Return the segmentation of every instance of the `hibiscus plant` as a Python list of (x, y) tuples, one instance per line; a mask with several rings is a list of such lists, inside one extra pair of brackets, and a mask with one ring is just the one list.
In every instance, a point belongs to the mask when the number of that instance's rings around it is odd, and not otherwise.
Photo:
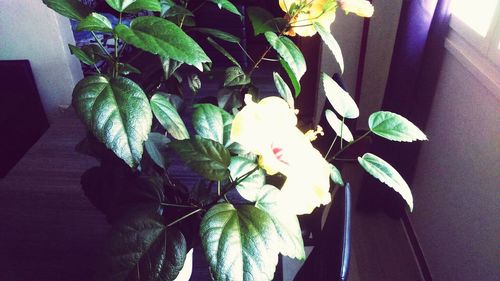
[[(244, 18), (239, 9), (228, 0), (104, 0), (119, 16), (116, 24), (77, 0), (42, 0), (48, 7), (77, 22), (77, 29), (90, 32), (97, 41), (80, 47), (70, 46), (72, 53), (85, 64), (95, 67), (95, 73), (80, 80), (73, 90), (73, 107), (90, 133), (77, 147), (78, 151), (97, 157), (100, 165), (86, 171), (82, 177), (82, 186), (90, 201), (104, 214), (112, 226), (96, 276), (98, 280), (174, 280), (182, 269), (188, 250), (200, 240), (214, 280), (272, 280), (279, 254), (302, 260), (305, 256), (298, 215), (311, 213), (318, 206), (331, 202), (330, 190), (334, 185), (343, 186), (341, 174), (331, 163), (344, 150), (370, 133), (392, 141), (408, 142), (427, 139), (425, 135), (408, 120), (394, 113), (381, 111), (370, 115), (368, 133), (355, 140), (344, 120), (358, 118), (359, 110), (352, 98), (328, 74), (322, 74), (320, 80), (334, 111), (326, 110), (325, 115), (335, 134), (340, 146), (337, 152), (322, 155), (311, 143), (321, 132), (320, 127), (303, 133), (299, 128), (294, 100), (301, 92), (300, 80), (306, 71), (305, 59), (293, 40), (293, 36), (311, 36), (318, 33), (343, 70), (342, 53), (330, 30), (337, 8), (366, 17), (372, 16), (373, 6), (366, 0), (278, 0), (284, 15), (276, 18), (262, 7), (247, 7), (246, 11), (255, 35), (263, 37), (269, 46), (260, 57), (253, 58), (241, 47), (252, 62), (247, 68), (219, 44), (224, 41), (241, 46), (239, 37), (220, 30), (196, 26), (196, 14), (209, 5), (216, 5), (228, 15)], [(195, 34), (204, 34), (203, 39), (232, 63), (224, 72), (221, 90), (215, 95), (218, 100), (214, 104), (193, 102), (201, 86), (200, 73), (212, 74), (212, 65), (217, 66), (205, 52)], [(399, 193), (412, 209), (413, 203), (409, 187), (396, 170), (376, 155), (367, 153), (357, 159), (361, 167)], [(276, 87), (276, 96), (260, 98), (252, 82), (252, 76), (262, 62), (268, 60), (271, 55), (278, 60), (286, 77), (274, 72), (273, 77)], [(136, 60), (124, 58), (127, 48), (136, 57), (147, 55), (153, 65), (160, 65), (161, 75), (153, 75), (151, 71), (144, 72), (133, 64)], [(181, 179), (188, 169), (200, 179), (188, 184)], [(98, 34), (106, 34), (114, 40), (111, 47), (100, 41)], [(184, 84), (193, 92), (180, 95)], [(173, 168), (177, 161), (187, 169)], [(223, 21), (214, 14), (214, 20)]]

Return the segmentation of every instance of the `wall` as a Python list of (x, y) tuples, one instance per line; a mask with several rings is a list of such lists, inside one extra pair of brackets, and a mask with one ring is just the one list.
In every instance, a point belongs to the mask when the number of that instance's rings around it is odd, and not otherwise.
[(83, 77), (79, 62), (69, 54), (68, 43), (74, 44), (74, 39), (71, 30), (69, 20), (58, 15), (43, 4), (41, 0), (0, 0), (0, 33), (1, 37), (0, 44), (0, 60), (29, 59), (45, 111), (51, 123), (58, 117), (60, 106), (68, 106), (71, 102), (71, 95), (74, 85)]
[(434, 281), (496, 281), (500, 275), (498, 243), (500, 228), (499, 214), (500, 182), (500, 107), (499, 88), (496, 93), (487, 89), (452, 53), (446, 53), (426, 131), (430, 141), (423, 145), (418, 161), (415, 180), (412, 184), (415, 202), (415, 209), (410, 218)]

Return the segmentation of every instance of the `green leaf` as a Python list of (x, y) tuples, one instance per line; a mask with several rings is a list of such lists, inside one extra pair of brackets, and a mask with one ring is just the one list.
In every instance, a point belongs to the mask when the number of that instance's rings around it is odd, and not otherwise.
[(163, 69), (165, 74), (165, 79), (169, 79), (175, 72), (183, 63), (169, 58), (167, 57), (160, 57), (162, 64)]
[(80, 1), (76, 0), (43, 0), (43, 3), (53, 10), (62, 15), (68, 18), (73, 19), (79, 21), (86, 17), (92, 11), (87, 6), (83, 5)]
[(68, 44), (71, 54), (75, 55), (75, 57), (85, 64), (89, 65), (93, 65), (95, 62), (93, 58), (89, 56), (82, 50), (74, 45)]
[(230, 153), (223, 145), (210, 139), (206, 139), (196, 135), (194, 138), (185, 140), (175, 140), (171, 142), (170, 147), (174, 149), (174, 150), (186, 164), (188, 166), (201, 175), (210, 180), (219, 181), (228, 177), (229, 175), (228, 167), (230, 163)]
[(145, 146), (146, 150), (153, 161), (160, 167), (164, 169), (166, 168), (166, 161), (164, 156), (166, 153), (167, 148), (170, 141), (165, 135), (158, 133), (152, 132), (154, 133), (150, 133), (148, 138), (145, 142)]
[(239, 43), (241, 39), (231, 34), (217, 29), (209, 28), (194, 28), (190, 30), (201, 32), (201, 33), (207, 34), (222, 40), (233, 43)]
[(395, 169), (388, 163), (384, 160), (377, 156), (370, 153), (366, 153), (362, 157), (358, 157), (358, 161), (360, 164), (368, 173), (395, 190), (395, 191), (399, 193), (407, 203), (410, 208), (411, 212), (413, 208), (413, 197), (410, 189), (407, 183)]
[(227, 58), (235, 65), (240, 68), (241, 68), (241, 66), (233, 56), (221, 46), (219, 44), (209, 37), (208, 36), (207, 41), (215, 48)]
[(272, 32), (279, 32), (278, 26), (273, 21), (273, 16), (270, 12), (263, 8), (255, 6), (256, 7), (247, 7), (248, 15), (252, 25), (254, 32), (255, 36), (262, 34), (269, 31)]
[(315, 29), (317, 30), (320, 35), (322, 39), (331, 51), (333, 54), (339, 65), (342, 74), (344, 71), (344, 63), (343, 56), (341, 50), (341, 49), (338, 43), (332, 35), (329, 30), (328, 30), (317, 22), (315, 22), (314, 25)]
[(237, 8), (228, 0), (209, 0), (212, 2), (216, 4), (219, 8), (220, 9), (224, 9), (230, 12), (239, 16), (242, 20), (243, 18), (241, 14)]
[(218, 107), (211, 104), (194, 104), (194, 111), (192, 119), (194, 128), (197, 134), (203, 138), (210, 139), (224, 145), (227, 148), (230, 144), (230, 135), (233, 116), (222, 109)]
[(266, 32), (265, 36), (267, 40), (273, 48), (277, 51), (281, 58), (285, 61), (292, 72), (295, 76), (296, 80), (299, 81), (306, 71), (307, 68), (305, 60), (300, 50), (289, 38), (285, 37), (281, 37), (272, 32)]
[(168, 5), (168, 9), (162, 9), (161, 16), (165, 18), (168, 17), (182, 16), (189, 17), (193, 17), (194, 15), (191, 11), (179, 5), (177, 5), (174, 3), (172, 3), (169, 7)]
[(109, 80), (105, 76), (98, 75), (84, 78), (75, 86), (73, 93), (73, 104), (79, 116), (96, 137), (131, 167), (135, 166), (141, 161), (143, 150), (143, 143), (148, 137), (152, 123), (152, 115), (148, 100), (142, 89), (130, 79), (120, 77)]
[(224, 87), (236, 86), (240, 86), (249, 84), (251, 80), (249, 76), (243, 71), (241, 67), (237, 66), (226, 68), (225, 75)]
[(371, 114), (368, 121), (370, 130), (377, 135), (392, 141), (407, 142), (412, 142), (418, 140), (427, 140), (426, 135), (416, 126), (411, 122), (404, 117), (395, 113), (390, 112), (386, 111), (379, 111)]
[(281, 97), (287, 102), (291, 109), (295, 109), (294, 104), (294, 99), (291, 92), (290, 88), (288, 86), (282, 78), (277, 72), (273, 72), (273, 76), (275, 85)]
[(298, 97), (301, 91), (301, 87), (300, 83), (288, 64), (285, 60), (281, 59), (280, 58), (280, 63), (286, 72), (289, 77), (295, 92), (295, 97)]
[(205, 254), (211, 267), (211, 271), (215, 280), (221, 281), (244, 280), (257, 280), (261, 281), (272, 280), (278, 259), (278, 246), (279, 238), (272, 220), (267, 213), (253, 206), (247, 205), (235, 207), (227, 202), (212, 207), (205, 215), (201, 223), (200, 234)]
[(123, 75), (127, 75), (131, 73), (141, 74), (141, 71), (135, 67), (129, 64), (125, 63), (118, 63), (118, 69), (119, 73)]
[(195, 94), (200, 90), (202, 86), (201, 81), (198, 75), (196, 74), (190, 74), (192, 75), (188, 76), (188, 85), (191, 91)]
[(133, 20), (130, 28), (122, 24), (116, 25), (115, 30), (116, 34), (127, 43), (154, 54), (170, 58), (197, 67), (201, 72), (203, 69), (202, 63), (211, 61), (198, 44), (180, 28), (172, 22), (158, 17), (150, 16), (138, 17)]
[(78, 32), (79, 31), (86, 30), (91, 31), (95, 31), (108, 33), (112, 32), (113, 28), (111, 22), (104, 16), (100, 14), (96, 13), (93, 12), (85, 18), (80, 21), (76, 28)]
[(137, 1), (138, 0), (105, 0), (108, 5), (115, 10), (119, 12), (123, 12), (128, 6)]
[(150, 102), (152, 110), (155, 116), (162, 125), (172, 137), (178, 140), (189, 139), (189, 134), (183, 121), (182, 120), (175, 107), (169, 100), (169, 99), (160, 93), (155, 93), (152, 98)]
[(330, 164), (331, 171), (330, 176), (331, 180), (336, 184), (342, 186), (344, 186), (344, 184), (341, 173), (340, 172), (334, 165)]
[(161, 6), (159, 1), (157, 0), (136, 0), (136, 1), (125, 8), (124, 11), (126, 13), (136, 13), (144, 10), (156, 12), (160, 12), (161, 10)]
[[(265, 183), (265, 174), (264, 170), (259, 168), (239, 183), (236, 187), (240, 195), (247, 200), (253, 202), (257, 201), (260, 191), (262, 187)], [(232, 178), (235, 179), (244, 176), (249, 172), (253, 170), (257, 167), (256, 162), (244, 157), (236, 156), (231, 158), (231, 162), (229, 166), (230, 173)]]
[(346, 124), (344, 123), (339, 119), (337, 117), (332, 111), (327, 109), (325, 112), (325, 115), (329, 124), (331, 127), (340, 138), (341, 135), (341, 138), (348, 142), (352, 142), (353, 140), (353, 136)]
[(359, 117), (359, 110), (355, 102), (349, 94), (345, 91), (330, 77), (326, 74), (322, 72), (321, 78), (324, 89), (328, 100), (333, 107), (337, 113), (343, 117), (353, 119)]
[(280, 238), (279, 245), (279, 249), (282, 254), (291, 258), (295, 258), (301, 260), (305, 259), (305, 253), (301, 230), (297, 216), (291, 213), (281, 205), (282, 200), (284, 200), (281, 196), (281, 191), (272, 185), (264, 185), (259, 191), (258, 198), (255, 207), (256, 207), (266, 212), (271, 218), (276, 229), (276, 231)]
[(100, 263), (100, 270), (96, 280), (111, 281), (136, 280), (152, 281), (161, 280), (170, 281), (176, 278), (183, 266), (187, 251), (185, 238), (182, 233), (175, 228), (171, 227), (167, 228), (162, 222), (163, 218), (154, 212), (141, 210), (133, 212), (114, 225), (109, 234), (108, 239), (105, 243), (104, 258)]

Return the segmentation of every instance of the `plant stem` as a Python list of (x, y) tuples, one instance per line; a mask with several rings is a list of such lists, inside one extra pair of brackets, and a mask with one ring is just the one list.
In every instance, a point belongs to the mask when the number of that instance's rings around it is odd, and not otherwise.
[(168, 207), (172, 207), (187, 208), (197, 208), (197, 206), (184, 205), (178, 204), (164, 203), (160, 203), (160, 205)]
[(252, 62), (253, 63), (255, 64), (255, 62), (245, 49), (239, 42), (237, 43), (240, 48), (244, 53)]
[(346, 118), (342, 117), (342, 121), (340, 135), (340, 145), (342, 151), (343, 148), (343, 130), (345, 119)]
[(346, 145), (343, 149), (339, 150), (336, 154), (331, 157), (332, 158), (327, 159), (328, 162), (335, 160), (338, 155), (339, 155), (352, 145), (356, 143), (367, 136), (372, 132), (370, 131), (368, 131), (360, 137)]
[(223, 198), (225, 198), (225, 195), (234, 188), (241, 182), (244, 180), (253, 173), (259, 169), (258, 165), (257, 167), (256, 167), (252, 170), (248, 172), (242, 176), (238, 178), (230, 183), (228, 188), (223, 191), (214, 201), (209, 204), (208, 204), (206, 208), (209, 209), (216, 204), (217, 204), (217, 202)]
[(91, 33), (101, 49), (110, 57), (112, 57), (108, 50), (106, 49), (98, 38), (94, 31), (91, 31)]
[(203, 211), (204, 210), (200, 208), (198, 209), (197, 209), (183, 216), (178, 219), (177, 219), (171, 223), (166, 226), (169, 227), (170, 227), (183, 220), (201, 211)]
[(338, 135), (336, 135), (329, 148), (325, 156), (323, 157), (326, 159), (331, 151), (338, 137)]

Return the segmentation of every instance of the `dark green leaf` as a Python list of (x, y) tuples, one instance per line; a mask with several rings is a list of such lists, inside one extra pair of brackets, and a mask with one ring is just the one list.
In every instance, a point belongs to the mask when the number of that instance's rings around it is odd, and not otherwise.
[(164, 169), (166, 168), (166, 163), (165, 156), (168, 145), (170, 141), (165, 135), (158, 133), (149, 133), (149, 136), (145, 143), (146, 150), (153, 161), (160, 167)]
[(184, 123), (178, 113), (176, 109), (172, 104), (167, 97), (164, 96), (160, 93), (156, 93), (151, 99), (151, 108), (155, 116), (165, 129), (176, 139), (181, 140), (189, 138), (189, 134), (186, 128)]
[(408, 142), (412, 142), (418, 140), (427, 140), (426, 135), (416, 126), (411, 122), (402, 116), (388, 111), (379, 111), (371, 114), (368, 121), (370, 130), (377, 135), (382, 137), (393, 141)]
[(138, 17), (132, 21), (130, 28), (122, 24), (116, 25), (115, 31), (118, 36), (126, 42), (136, 47), (155, 54), (173, 59), (196, 67), (202, 71), (203, 69), (202, 62), (210, 62), (209, 58), (197, 43), (175, 24), (167, 20), (152, 16), (145, 17)]
[(97, 280), (108, 281), (138, 280), (149, 281), (154, 281), (159, 280), (166, 281), (170, 281), (176, 278), (183, 266), (187, 251), (185, 238), (180, 231), (172, 227), (167, 228), (162, 221), (162, 217), (152, 211), (138, 210), (130, 214), (114, 225), (108, 237), (104, 251), (104, 258), (100, 265), (100, 269)]
[(281, 36), (281, 37), (272, 32), (266, 32), (265, 36), (267, 40), (273, 48), (277, 51), (280, 56), (286, 63), (298, 82), (305, 73), (307, 68), (305, 60), (300, 50), (289, 38)]
[(144, 10), (156, 12), (160, 12), (161, 10), (161, 6), (159, 0), (137, 0), (125, 8), (124, 12), (127, 13), (136, 13)]
[(185, 140), (173, 140), (170, 145), (185, 163), (195, 171), (204, 177), (210, 180), (215, 180), (219, 181), (227, 178), (229, 174), (228, 167), (230, 163), (230, 153), (223, 145), (210, 139), (206, 139), (196, 135), (194, 138)]
[(231, 125), (233, 120), (233, 116), (222, 109), (218, 107), (211, 104), (194, 104), (194, 111), (192, 120), (194, 128), (197, 134), (202, 137), (208, 139), (218, 142), (226, 147), (230, 145), (230, 137)]
[(174, 17), (178, 16), (193, 17), (194, 15), (191, 11), (181, 6), (174, 4), (167, 9), (165, 9), (161, 14), (161, 16), (165, 18), (166, 17)]
[(243, 104), (243, 99), (241, 95), (240, 94), (240, 89), (236, 88), (222, 88), (217, 92), (217, 96), (218, 104), (219, 107), (232, 112), (233, 107), (234, 108), (240, 108)]
[(250, 19), (254, 32), (255, 37), (256, 35), (263, 34), (268, 31), (273, 32), (278, 32), (283, 29), (286, 24), (286, 20), (282, 18), (273, 18), (272, 14), (266, 10), (260, 7), (247, 7), (248, 15)]
[(224, 9), (230, 12), (239, 16), (242, 20), (243, 18), (241, 14), (237, 8), (228, 0), (209, 0), (212, 2), (216, 4), (217, 4), (220, 9)]
[(247, 205), (235, 207), (227, 202), (213, 207), (206, 213), (201, 223), (200, 234), (205, 254), (211, 267), (215, 280), (223, 281), (242, 280), (254, 280), (265, 281), (272, 280), (278, 258), (278, 250), (280, 238), (277, 234), (273, 221), (267, 213), (253, 206)]
[(75, 55), (75, 57), (85, 64), (89, 65), (93, 65), (95, 62), (92, 57), (88, 56), (84, 51), (74, 45), (68, 44), (71, 54)]
[(266, 212), (271, 218), (278, 234), (280, 238), (279, 245), (279, 249), (282, 254), (291, 258), (301, 259), (301, 260), (305, 259), (305, 253), (301, 230), (297, 216), (289, 212), (281, 203), (282, 202), (281, 191), (272, 185), (265, 185), (259, 189), (259, 193), (257, 197), (256, 207)]
[(240, 68), (241, 68), (241, 66), (233, 56), (221, 46), (219, 44), (209, 37), (208, 36), (207, 41), (215, 48), (227, 58), (234, 64)]
[(76, 0), (43, 0), (43, 3), (53, 10), (62, 15), (69, 18), (79, 21), (86, 17), (91, 11), (87, 6), (83, 5), (80, 1)]
[(294, 103), (294, 99), (291, 92), (289, 87), (288, 86), (282, 78), (277, 72), (274, 72), (273, 75), (275, 85), (281, 97), (287, 102), (291, 109), (295, 109)]
[(250, 77), (243, 71), (241, 67), (237, 66), (226, 68), (225, 75), (224, 87), (236, 86), (240, 86), (249, 84), (250, 82)]
[(197, 74), (193, 74), (188, 77), (188, 85), (191, 91), (195, 94), (200, 90), (202, 86), (201, 81), (198, 75)]
[(167, 57), (161, 57), (162, 66), (165, 74), (165, 79), (169, 79), (182, 64), (183, 63), (169, 58)]
[[(253, 202), (257, 201), (258, 197), (262, 187), (265, 183), (265, 174), (264, 170), (260, 168), (256, 170), (237, 185), (237, 189), (240, 195), (247, 200)], [(244, 157), (236, 156), (231, 158), (231, 162), (229, 166), (230, 174), (233, 179), (239, 178), (245, 175), (258, 167), (256, 162)]]
[(301, 89), (301, 87), (300, 83), (288, 64), (285, 60), (281, 59), (280, 58), (280, 63), (286, 72), (289, 77), (295, 92), (295, 97), (298, 97), (300, 93)]
[(328, 30), (317, 22), (315, 22), (314, 25), (315, 29), (317, 30), (320, 35), (322, 39), (331, 51), (333, 54), (339, 65), (341, 73), (343, 73), (344, 69), (344, 64), (343, 57), (340, 46), (332, 35), (329, 30)]
[(407, 203), (410, 208), (411, 212), (413, 208), (413, 197), (410, 189), (407, 183), (395, 169), (388, 163), (384, 160), (377, 156), (370, 153), (365, 153), (362, 157), (358, 157), (358, 161), (363, 168), (371, 175), (378, 179), (382, 182), (386, 184), (400, 194)]
[(89, 15), (80, 21), (80, 22), (77, 26), (77, 31), (87, 30), (90, 31), (95, 31), (108, 33), (112, 32), (113, 28), (111, 22), (104, 16), (100, 14), (96, 13), (92, 13)]
[(98, 75), (85, 78), (76, 85), (73, 92), (73, 105), (80, 117), (97, 138), (101, 141), (119, 157), (125, 161), (131, 167), (135, 166), (141, 161), (143, 150), (143, 142), (147, 139), (151, 128), (152, 120), (152, 113), (146, 96), (140, 87), (132, 81), (126, 78), (121, 77), (108, 80), (106, 77)]
[(217, 29), (209, 28), (194, 28), (191, 30), (198, 31), (205, 34), (212, 35), (212, 36), (225, 41), (235, 43), (239, 43), (241, 39), (231, 34)]
[(344, 186), (344, 184), (341, 173), (340, 172), (334, 165), (330, 164), (331, 171), (330, 173), (330, 177), (333, 182), (338, 185), (343, 186)]
[(141, 72), (140, 70), (129, 64), (125, 63), (118, 63), (118, 70), (120, 74), (127, 75), (131, 73), (133, 73), (140, 74)]

